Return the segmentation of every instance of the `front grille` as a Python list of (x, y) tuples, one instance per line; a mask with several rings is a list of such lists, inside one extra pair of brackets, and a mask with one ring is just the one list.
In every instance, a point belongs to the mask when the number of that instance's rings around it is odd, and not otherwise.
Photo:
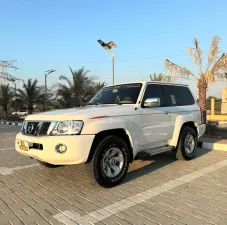
[(48, 135), (48, 130), (51, 124), (51, 122), (46, 122), (48, 121), (43, 122), (39, 121), (25, 121), (23, 125), (22, 130), (21, 129), (22, 134), (32, 136), (44, 136)]
[(38, 132), (38, 135), (42, 136), (45, 135), (43, 136), (47, 135), (47, 132), (49, 128), (51, 123), (49, 122), (43, 122)]
[(26, 130), (26, 134), (33, 135), (35, 135), (37, 131), (38, 125), (39, 127), (39, 122), (28, 122), (27, 125)]

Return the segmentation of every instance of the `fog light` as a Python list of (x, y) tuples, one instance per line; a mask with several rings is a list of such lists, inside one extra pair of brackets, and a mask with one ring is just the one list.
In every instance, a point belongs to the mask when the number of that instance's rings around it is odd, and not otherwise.
[(62, 144), (58, 144), (58, 146), (57, 144), (55, 148), (56, 152), (57, 152), (62, 154), (66, 152), (67, 149), (66, 145)]

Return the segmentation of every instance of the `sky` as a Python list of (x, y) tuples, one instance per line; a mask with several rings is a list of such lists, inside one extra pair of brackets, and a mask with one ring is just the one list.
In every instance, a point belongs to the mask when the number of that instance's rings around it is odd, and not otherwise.
[[(118, 47), (114, 49), (115, 59), (115, 83), (145, 80), (149, 80), (149, 75), (153, 72), (170, 74), (164, 67), (164, 62), (166, 58), (180, 65), (185, 66), (196, 72), (191, 58), (187, 54), (187, 48), (192, 46), (193, 39), (197, 38), (204, 53), (205, 62), (213, 36), (220, 36), (220, 49), (227, 53), (227, 34), (226, 25), (227, 1), (223, 0), (209, 1), (181, 0), (143, 0), (139, 1), (131, 0), (120, 1), (88, 0), (47, 0), (9, 0), (5, 1), (1, 0), (0, 27), (0, 60), (18, 60), (14, 65), (21, 69), (15, 70), (7, 70), (13, 75), (22, 79), (37, 78), (40, 84), (44, 84), (44, 71), (51, 69), (57, 70), (48, 76), (47, 83), (49, 87), (59, 81), (59, 75), (70, 76), (69, 66), (73, 69), (80, 69), (83, 65), (86, 70), (90, 70), (88, 74), (98, 76), (100, 82), (112, 83), (112, 70), (111, 57), (108, 52), (101, 47), (97, 40), (101, 38), (104, 42), (113, 41)], [(221, 88), (227, 86), (227, 82), (209, 86), (208, 95), (221, 97)], [(197, 95), (197, 88), (195, 79), (191, 77), (191, 80), (177, 81), (179, 83), (186, 83), (190, 85), (195, 95)], [(22, 84), (18, 83), (18, 87)]]

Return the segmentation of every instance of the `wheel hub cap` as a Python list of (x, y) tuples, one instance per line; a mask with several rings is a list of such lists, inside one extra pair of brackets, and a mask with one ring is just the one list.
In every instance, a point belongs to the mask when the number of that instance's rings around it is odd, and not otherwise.
[(185, 148), (185, 152), (188, 154), (192, 154), (194, 150), (195, 146), (195, 140), (192, 134), (187, 134), (186, 138), (185, 139), (185, 145), (184, 143)]
[(105, 175), (111, 178), (116, 177), (121, 171), (123, 167), (124, 161), (124, 157), (122, 151), (117, 147), (113, 147), (115, 148), (110, 148), (105, 154), (104, 156), (102, 165)]
[(115, 163), (115, 159), (111, 159), (110, 161), (110, 165), (115, 165), (116, 161)]

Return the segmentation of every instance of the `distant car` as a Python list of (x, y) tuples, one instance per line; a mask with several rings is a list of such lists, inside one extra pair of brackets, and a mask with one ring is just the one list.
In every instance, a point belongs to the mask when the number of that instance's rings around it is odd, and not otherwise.
[(27, 115), (27, 111), (23, 110), (18, 110), (20, 111), (14, 112), (13, 111), (12, 115), (25, 116)]

